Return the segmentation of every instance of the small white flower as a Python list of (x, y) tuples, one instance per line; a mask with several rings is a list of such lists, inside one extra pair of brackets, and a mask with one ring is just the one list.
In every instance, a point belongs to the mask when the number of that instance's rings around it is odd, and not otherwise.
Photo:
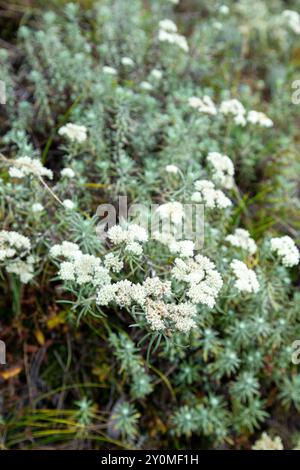
[(245, 115), (246, 111), (242, 103), (236, 99), (232, 99), (228, 100), (223, 100), (220, 106), (220, 112), (225, 115), (231, 114), (234, 118), (235, 123), (238, 125), (245, 126), (246, 122), (246, 120)]
[(158, 40), (162, 42), (168, 42), (168, 43), (177, 45), (180, 48), (186, 52), (188, 52), (189, 48), (187, 41), (185, 37), (177, 33), (177, 28), (176, 24), (172, 21), (168, 19), (166, 19), (159, 22), (159, 25)]
[(105, 257), (104, 260), (104, 264), (107, 269), (111, 269), (113, 272), (118, 273), (123, 269), (124, 265), (123, 261), (121, 260), (119, 260), (118, 256), (117, 256), (112, 253), (108, 253)]
[(277, 254), (282, 260), (283, 265), (287, 267), (292, 267), (299, 264), (299, 259), (300, 255), (298, 250), (293, 240), (288, 236), (274, 238), (270, 239), (271, 251)]
[(300, 16), (298, 12), (291, 10), (284, 10), (282, 14), (283, 18), (287, 20), (287, 23), (292, 30), (295, 34), (300, 34)]
[(170, 164), (172, 165), (167, 165), (165, 168), (166, 172), (176, 174), (179, 172), (179, 168), (175, 165)]
[(70, 141), (75, 142), (82, 143), (86, 141), (87, 137), (87, 128), (84, 126), (71, 123), (67, 123), (67, 124), (60, 128), (58, 132), (59, 135), (67, 137)]
[(75, 173), (72, 168), (67, 167), (65, 168), (61, 171), (61, 176), (64, 177), (69, 178), (71, 179), (75, 177)]
[(32, 212), (37, 213), (43, 211), (44, 207), (43, 208), (42, 204), (38, 203), (34, 203), (32, 206)]
[(22, 178), (26, 176), (33, 175), (40, 177), (45, 176), (52, 180), (53, 174), (51, 170), (44, 167), (38, 159), (33, 159), (27, 156), (19, 158), (13, 162), (13, 166), (9, 168), (9, 176), (16, 178)]
[(257, 247), (255, 242), (250, 236), (249, 232), (245, 229), (237, 228), (234, 233), (227, 236), (226, 239), (232, 246), (239, 247), (245, 250), (251, 255), (252, 255), (257, 251)]
[(66, 199), (62, 201), (62, 203), (67, 210), (73, 210), (75, 208), (75, 204), (72, 200), (68, 199)]
[(176, 253), (183, 257), (193, 257), (194, 253), (195, 245), (193, 241), (187, 240), (183, 240), (181, 241), (175, 241), (171, 242), (169, 247), (171, 252), (172, 253)]
[(227, 189), (231, 189), (234, 184), (234, 166), (231, 160), (227, 155), (223, 155), (217, 152), (210, 152), (207, 158), (208, 160), (214, 168), (215, 172), (213, 176), (214, 180), (222, 186)]
[(177, 27), (175, 23), (172, 20), (168, 19), (164, 19), (159, 22), (159, 28), (165, 31), (176, 33), (177, 31)]
[(129, 252), (130, 253), (138, 256), (142, 255), (143, 251), (143, 249), (141, 245), (137, 242), (133, 242), (135, 241), (128, 243), (125, 247), (125, 251)]
[(103, 66), (103, 68), (102, 69), (105, 74), (110, 75), (115, 75), (113, 76), (117, 75), (117, 70), (115, 68), (108, 66)]
[(122, 57), (121, 60), (122, 65), (130, 67), (134, 67), (134, 65), (135, 65), (133, 60), (129, 57)]
[(60, 266), (59, 275), (62, 280), (69, 281), (74, 281), (75, 279), (75, 268), (73, 263), (71, 262), (62, 262)]
[(228, 6), (224, 4), (219, 7), (219, 11), (221, 14), (225, 16), (229, 14), (230, 11)]
[(255, 443), (252, 447), (253, 450), (260, 450), (258, 451), (265, 450), (283, 450), (283, 444), (281, 439), (279, 436), (275, 436), (273, 440), (268, 434), (264, 432), (261, 436)]
[(191, 197), (192, 201), (197, 202), (201, 202), (205, 204), (208, 209), (212, 209), (216, 208), (220, 209), (224, 209), (233, 205), (229, 198), (220, 190), (216, 190), (213, 182), (206, 180), (200, 180), (195, 182), (195, 186), (196, 192), (193, 193)]
[(239, 292), (253, 293), (257, 293), (259, 290), (259, 285), (256, 274), (255, 272), (247, 267), (246, 264), (239, 260), (235, 259), (231, 262), (230, 266), (233, 271), (236, 278), (235, 285)]
[(177, 223), (181, 223), (184, 217), (184, 211), (183, 206), (181, 203), (177, 202), (170, 202), (161, 205), (155, 210), (158, 212), (162, 219), (170, 219), (172, 223), (177, 224)]
[(154, 88), (153, 87), (150, 83), (146, 81), (142, 81), (139, 85), (141, 89), (146, 91), (150, 91)]
[(207, 95), (204, 95), (202, 99), (199, 98), (194, 96), (189, 98), (189, 102), (190, 106), (196, 109), (200, 112), (206, 114), (212, 115), (216, 115), (217, 113), (217, 109), (214, 103), (211, 98)]
[(254, 111), (256, 110), (250, 110), (247, 116), (247, 121), (253, 124), (257, 124), (261, 126), (262, 127), (266, 127), (268, 128), (273, 126), (273, 121), (264, 114), (265, 113)]
[(157, 80), (160, 80), (162, 78), (163, 74), (161, 70), (157, 69), (153, 69), (150, 73), (150, 76)]

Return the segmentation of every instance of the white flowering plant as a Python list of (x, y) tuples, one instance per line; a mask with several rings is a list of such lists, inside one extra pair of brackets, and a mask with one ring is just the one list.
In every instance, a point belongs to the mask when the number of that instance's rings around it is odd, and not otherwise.
[[(4, 408), (0, 402), (0, 431), (2, 448), (38, 448), (45, 445), (94, 448), (193, 448), (273, 449), (294, 448), (299, 440), (300, 372), (293, 358), (295, 340), (300, 340), (299, 249), (299, 153), (297, 149), (297, 108), (292, 106), (290, 84), (297, 78), (300, 32), (299, 1), (272, 1), (206, 2), (170, 0), (100, 0), (85, 8), (77, 3), (66, 3), (31, 15), (18, 27), (17, 44), (5, 29), (3, 45), (13, 42), (12, 47), (0, 49), (0, 79), (6, 83), (7, 102), (3, 108), (0, 160), (0, 278), (2, 293), (0, 304), (0, 325), (9, 360), (0, 374)], [(129, 206), (140, 205), (144, 217), (121, 217), (117, 210), (119, 197), (126, 195)], [(182, 228), (196, 224), (196, 215), (185, 211), (187, 207), (202, 208), (203, 230), (181, 234)], [(108, 227), (102, 221), (110, 210), (117, 216)], [(153, 230), (152, 217), (162, 222)]]

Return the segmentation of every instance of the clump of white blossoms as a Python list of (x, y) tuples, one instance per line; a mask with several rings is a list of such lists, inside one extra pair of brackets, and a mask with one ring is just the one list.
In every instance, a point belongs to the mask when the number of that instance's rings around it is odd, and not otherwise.
[(268, 128), (273, 126), (273, 121), (269, 118), (267, 117), (265, 113), (256, 111), (254, 110), (250, 110), (247, 116), (247, 121), (253, 124), (256, 124), (261, 126), (262, 127), (266, 127)]
[(189, 240), (183, 240), (179, 241), (173, 240), (169, 245), (170, 252), (173, 253), (177, 254), (182, 257), (193, 257), (194, 254), (195, 244), (193, 241)]
[(75, 177), (75, 173), (73, 169), (68, 167), (67, 167), (63, 169), (62, 169), (61, 173), (61, 177), (67, 178), (71, 179)]
[(135, 284), (127, 280), (122, 280), (110, 285), (104, 285), (98, 290), (96, 303), (101, 306), (107, 306), (111, 303), (115, 303), (122, 308), (130, 308), (133, 304), (139, 306), (142, 310), (145, 320), (152, 331), (166, 331), (170, 332), (177, 330), (186, 333), (197, 326), (194, 319), (197, 313), (197, 307), (190, 302), (174, 303), (169, 303), (172, 299), (171, 282), (161, 280), (157, 277), (152, 278), (146, 278), (142, 284)]
[(30, 239), (14, 231), (3, 231), (0, 232), (0, 262), (4, 265), (7, 272), (18, 275), (22, 283), (26, 283), (30, 281), (34, 274), (34, 268), (35, 258), (30, 254), (31, 244)]
[(84, 126), (71, 123), (67, 123), (67, 124), (61, 127), (58, 131), (59, 135), (67, 137), (67, 138), (72, 142), (82, 143), (86, 141), (87, 137), (87, 128)]
[(103, 68), (102, 69), (105, 74), (109, 75), (116, 76), (118, 72), (117, 71), (116, 69), (110, 66), (103, 66)]
[(119, 259), (119, 257), (113, 253), (107, 253), (109, 254), (105, 255), (104, 262), (105, 267), (110, 270), (116, 273), (118, 273), (123, 269), (124, 265), (123, 261)]
[(247, 267), (246, 264), (239, 260), (235, 259), (231, 262), (230, 266), (236, 278), (235, 282), (235, 286), (239, 292), (252, 293), (257, 293), (259, 290), (259, 283), (255, 272)]
[(139, 85), (142, 90), (149, 91), (153, 90), (153, 86), (148, 82), (146, 81), (142, 81)]
[(109, 284), (111, 280), (108, 269), (102, 265), (102, 261), (98, 257), (91, 255), (82, 253), (82, 252), (77, 244), (65, 241), (62, 244), (53, 246), (50, 250), (50, 255), (55, 258), (63, 258), (68, 261), (60, 261), (59, 275), (62, 280), (67, 281), (73, 281), (80, 285), (90, 283), (94, 286), (99, 286)]
[(27, 156), (25, 156), (13, 161), (13, 165), (9, 169), (9, 174), (11, 177), (20, 179), (26, 176), (34, 175), (35, 176), (41, 177), (45, 176), (52, 180), (53, 174), (51, 170), (43, 166), (41, 162), (37, 159), (33, 159)]
[(163, 72), (161, 70), (157, 69), (152, 69), (150, 73), (150, 77), (154, 78), (156, 80), (161, 80), (161, 79), (163, 76)]
[(156, 211), (162, 219), (166, 220), (170, 220), (172, 223), (176, 224), (181, 223), (184, 218), (184, 209), (183, 205), (179, 202), (175, 201), (176, 202), (170, 202), (160, 205), (156, 210)]
[(234, 233), (227, 236), (225, 240), (229, 242), (232, 246), (241, 248), (248, 252), (251, 256), (252, 255), (257, 251), (257, 246), (255, 242), (251, 237), (248, 231), (244, 229), (238, 228), (234, 231)]
[(197, 109), (199, 112), (212, 115), (217, 115), (218, 112), (226, 116), (232, 114), (235, 124), (244, 127), (248, 123), (259, 125), (259, 126), (268, 128), (273, 126), (273, 122), (267, 115), (262, 112), (251, 110), (247, 113), (247, 112), (244, 106), (239, 100), (235, 99), (230, 99), (222, 101), (218, 109), (215, 104), (209, 96), (205, 95), (202, 99), (195, 96), (190, 97), (188, 101), (191, 107)]
[(76, 206), (74, 202), (73, 201), (69, 199), (66, 199), (62, 201), (62, 203), (65, 208), (65, 209), (69, 210), (73, 210)]
[(166, 172), (170, 173), (177, 174), (179, 173), (179, 169), (176, 165), (170, 164), (165, 167)]
[(292, 30), (295, 34), (300, 34), (300, 16), (298, 12), (291, 10), (284, 10), (282, 13), (283, 18), (286, 20), (288, 25)]
[(190, 106), (196, 109), (200, 112), (206, 114), (212, 115), (216, 115), (217, 113), (217, 109), (214, 103), (211, 98), (207, 95), (204, 95), (203, 98), (194, 97), (194, 96), (189, 98), (189, 102)]
[(204, 304), (211, 308), (213, 308), (216, 302), (216, 299), (223, 284), (223, 280), (214, 263), (208, 258), (198, 254), (194, 259), (190, 259), (184, 260), (180, 258), (175, 258), (175, 265), (172, 271), (172, 276), (177, 280), (188, 284), (188, 289), (186, 294), (193, 304)]
[(212, 209), (216, 208), (220, 209), (224, 209), (231, 206), (232, 204), (231, 200), (220, 190), (215, 189), (215, 185), (212, 181), (204, 180), (197, 180), (194, 185), (196, 190), (192, 195), (191, 198), (193, 202), (204, 203), (207, 208)]
[(189, 51), (189, 47), (186, 38), (178, 33), (176, 24), (172, 21), (168, 19), (164, 19), (159, 22), (159, 28), (158, 37), (159, 41), (163, 42), (167, 42), (171, 44), (175, 44), (176, 45), (184, 51), (187, 52)]
[(0, 233), (0, 262), (7, 258), (11, 258), (17, 255), (21, 256), (29, 251), (31, 247), (30, 239), (14, 231), (8, 231), (2, 230)]
[(217, 152), (209, 152), (207, 159), (213, 167), (214, 169), (213, 179), (223, 187), (227, 189), (231, 189), (234, 185), (234, 166), (231, 159), (227, 155), (223, 155)]
[(220, 108), (220, 112), (225, 115), (232, 115), (236, 124), (238, 125), (245, 126), (246, 122), (246, 118), (245, 117), (246, 111), (243, 105), (239, 100), (235, 99), (228, 99), (230, 100), (225, 100), (221, 102)]
[(256, 441), (252, 447), (252, 450), (283, 450), (283, 444), (281, 439), (278, 435), (272, 439), (268, 434), (264, 432), (258, 440)]
[(138, 256), (143, 252), (141, 243), (148, 241), (148, 236), (146, 230), (142, 227), (136, 224), (127, 224), (129, 225), (124, 227), (120, 225), (115, 225), (110, 228), (107, 233), (107, 236), (114, 245), (118, 245), (125, 244), (125, 251), (134, 254)]
[(293, 240), (288, 236), (284, 236), (282, 237), (278, 237), (270, 239), (271, 251), (276, 253), (279, 258), (281, 258), (283, 265), (287, 267), (292, 267), (299, 264), (299, 251), (296, 246)]
[(38, 213), (42, 211), (43, 211), (44, 208), (42, 204), (38, 203), (34, 203), (31, 208), (32, 212), (34, 213)]
[(129, 57), (122, 57), (121, 60), (122, 65), (130, 67), (134, 67), (135, 64), (134, 63), (133, 59), (132, 59)]

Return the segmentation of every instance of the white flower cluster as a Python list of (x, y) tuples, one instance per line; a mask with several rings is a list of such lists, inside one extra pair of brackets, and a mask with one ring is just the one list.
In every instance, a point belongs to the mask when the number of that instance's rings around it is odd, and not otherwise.
[(176, 165), (170, 164), (171, 165), (166, 165), (165, 169), (167, 173), (177, 174), (179, 173), (179, 169)]
[(212, 115), (216, 115), (217, 113), (217, 109), (214, 103), (211, 98), (207, 95), (204, 95), (202, 99), (199, 98), (194, 96), (189, 98), (189, 102), (190, 106), (196, 109), (200, 112), (206, 114)]
[(288, 236), (274, 238), (270, 239), (271, 251), (277, 254), (282, 260), (283, 265), (287, 267), (292, 267), (299, 264), (299, 251), (296, 246), (293, 240)]
[(119, 259), (119, 257), (113, 253), (109, 253), (105, 256), (104, 260), (104, 264), (106, 268), (116, 273), (118, 273), (123, 269), (124, 265), (123, 261)]
[(71, 123), (68, 123), (62, 127), (58, 130), (59, 135), (67, 137), (70, 141), (75, 142), (82, 143), (86, 141), (87, 137), (87, 128), (84, 126)]
[(163, 76), (163, 72), (161, 70), (157, 69), (152, 69), (150, 73), (150, 77), (151, 77), (156, 80), (161, 80)]
[(15, 256), (20, 256), (30, 250), (31, 246), (30, 239), (14, 231), (8, 231), (2, 230), (0, 233), (0, 261), (6, 260), (4, 259), (8, 258), (12, 258)]
[(264, 432), (261, 436), (255, 443), (252, 447), (252, 450), (283, 450), (283, 444), (281, 439), (279, 436), (275, 436), (273, 440), (268, 434)]
[(288, 21), (287, 22), (289, 26), (295, 34), (300, 34), (300, 16), (298, 12), (291, 10), (284, 10), (282, 14), (283, 18)]
[(35, 258), (29, 254), (31, 247), (30, 239), (14, 231), (3, 231), (0, 232), (0, 260), (5, 266), (6, 271), (18, 275), (22, 283), (26, 283), (31, 280), (34, 274), (34, 268)]
[(177, 241), (175, 240), (170, 243), (169, 248), (171, 252), (177, 254), (182, 257), (193, 257), (194, 254), (195, 244), (193, 241), (189, 240), (185, 240)]
[(167, 304), (161, 301), (155, 301), (148, 299), (146, 306), (146, 318), (152, 330), (160, 331), (172, 328), (184, 333), (188, 333), (191, 329), (196, 327), (196, 324), (193, 318), (196, 316), (197, 312), (196, 306), (188, 302), (184, 302), (177, 304)]
[(65, 209), (69, 210), (73, 210), (74, 209), (76, 205), (75, 204), (72, 200), (68, 199), (66, 199), (62, 201), (62, 203), (65, 208)]
[(58, 257), (62, 257), (67, 260), (60, 263), (59, 275), (62, 280), (69, 281), (74, 281), (80, 285), (88, 283), (91, 283), (95, 286), (99, 286), (109, 284), (111, 280), (108, 269), (102, 265), (100, 258), (87, 254), (83, 254), (78, 245), (64, 240), (62, 244), (53, 246), (50, 250), (50, 255), (56, 258)]
[(253, 293), (257, 293), (259, 289), (259, 285), (256, 274), (255, 272), (247, 267), (246, 264), (239, 260), (235, 259), (231, 262), (230, 266), (236, 278), (235, 285), (239, 292)]
[(102, 70), (104, 71), (102, 72), (108, 75), (116, 76), (118, 72), (117, 71), (116, 69), (110, 66), (103, 66)]
[(128, 224), (127, 228), (120, 225), (115, 225), (110, 228), (107, 233), (108, 237), (114, 245), (120, 245), (125, 243), (125, 251), (135, 255), (140, 256), (143, 252), (141, 243), (148, 241), (148, 236), (146, 230), (142, 227), (136, 224)]
[(7, 272), (15, 274), (19, 276), (21, 282), (25, 284), (27, 283), (33, 278), (34, 274), (34, 267), (35, 261), (36, 261), (34, 257), (30, 255), (26, 259), (22, 260), (21, 259), (14, 261), (10, 262), (6, 267)]
[(256, 111), (254, 110), (250, 110), (247, 116), (247, 121), (250, 123), (259, 125), (262, 127), (266, 127), (268, 128), (273, 126), (273, 121), (269, 118), (267, 117), (265, 113)]
[[(273, 127), (273, 121), (269, 118), (264, 113), (253, 110), (247, 112), (243, 104), (239, 100), (235, 99), (230, 99), (222, 101), (219, 107), (219, 112), (224, 115), (232, 115), (234, 121), (236, 125), (245, 126), (247, 123), (256, 124), (262, 127)], [(201, 99), (195, 96), (189, 97), (189, 102), (190, 106), (196, 109), (200, 112), (205, 114), (214, 115), (218, 114), (218, 110), (212, 99), (206, 95)]]
[(211, 308), (215, 306), (216, 299), (223, 284), (222, 278), (215, 265), (209, 258), (198, 254), (194, 259), (183, 260), (179, 258), (175, 258), (175, 265), (172, 271), (172, 275), (176, 280), (184, 282), (188, 284), (188, 290), (186, 294), (193, 304), (204, 304)]
[(224, 114), (225, 115), (233, 115), (234, 119), (234, 121), (237, 125), (241, 125), (245, 127), (246, 121), (245, 115), (246, 111), (243, 105), (239, 100), (235, 99), (228, 99), (230, 100), (225, 100), (221, 102), (220, 109), (220, 113)]
[(72, 168), (66, 167), (63, 170), (62, 168), (61, 175), (63, 178), (67, 178), (71, 179), (75, 177), (75, 173)]
[(159, 41), (163, 42), (167, 42), (171, 44), (175, 44), (176, 45), (184, 51), (187, 52), (189, 51), (189, 47), (186, 38), (178, 33), (176, 24), (172, 21), (168, 19), (164, 19), (159, 22), (159, 28), (158, 37)]
[(31, 208), (32, 212), (34, 213), (38, 213), (44, 210), (44, 208), (42, 204), (38, 203), (34, 203)]
[(170, 299), (172, 294), (170, 281), (161, 281), (158, 277), (146, 278), (143, 284), (133, 284), (128, 280), (124, 280), (108, 285), (104, 285), (98, 290), (96, 303), (101, 306), (108, 306), (112, 301), (121, 307), (129, 307), (134, 304), (140, 305), (145, 314), (145, 318), (151, 329), (157, 331), (170, 330), (174, 329), (186, 333), (190, 331), (190, 329), (197, 325), (193, 319), (197, 312), (196, 306), (188, 302), (183, 302), (178, 304), (172, 303), (166, 303), (164, 299)]
[(213, 176), (214, 180), (218, 183), (223, 187), (227, 189), (231, 189), (234, 184), (234, 166), (231, 159), (227, 155), (223, 155), (218, 152), (209, 152), (207, 159), (213, 167), (215, 171)]
[(170, 202), (160, 205), (156, 210), (162, 219), (167, 219), (171, 221), (172, 223), (176, 224), (181, 223), (184, 217), (184, 209), (183, 205), (179, 202), (174, 201), (176, 202)]
[(51, 170), (44, 167), (39, 160), (31, 158), (27, 156), (23, 156), (25, 157), (21, 157), (14, 161), (13, 165), (9, 169), (9, 175), (12, 177), (21, 179), (29, 175), (41, 176), (45, 176), (52, 180), (53, 174)]
[(251, 256), (252, 255), (257, 251), (257, 247), (255, 241), (250, 236), (249, 232), (245, 229), (237, 228), (234, 232), (234, 233), (227, 236), (225, 240), (229, 242), (232, 246), (241, 248), (248, 252)]
[(210, 209), (218, 208), (219, 209), (224, 209), (233, 205), (229, 198), (220, 190), (215, 189), (215, 185), (212, 181), (204, 180), (199, 180), (195, 182), (195, 187), (196, 191), (192, 194), (191, 198), (193, 202), (203, 203)]
[(135, 64), (134, 63), (133, 59), (132, 59), (129, 57), (122, 57), (121, 60), (122, 65), (130, 67), (134, 67)]

